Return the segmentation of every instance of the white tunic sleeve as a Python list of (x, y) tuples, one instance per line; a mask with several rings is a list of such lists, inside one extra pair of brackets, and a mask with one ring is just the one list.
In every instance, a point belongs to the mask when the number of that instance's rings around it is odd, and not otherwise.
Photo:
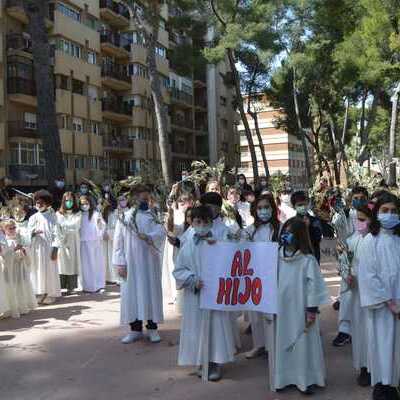
[(320, 271), (320, 267), (317, 262), (314, 256), (308, 256), (307, 265), (307, 272), (306, 276), (307, 282), (307, 307), (317, 307), (329, 303), (328, 293), (323, 277)]
[(123, 266), (127, 266), (127, 263), (125, 251), (125, 229), (123, 223), (120, 221), (118, 221), (115, 229), (113, 241), (113, 252), (112, 261), (114, 265)]
[(174, 270), (173, 275), (176, 281), (176, 285), (178, 290), (185, 288), (189, 288), (194, 291), (196, 284), (200, 279), (194, 272), (192, 268), (193, 260), (192, 252), (193, 246), (189, 244), (182, 248), (178, 255)]
[(385, 281), (381, 275), (380, 255), (378, 254), (377, 247), (378, 237), (375, 237), (370, 234), (362, 241), (360, 248), (360, 266), (361, 266), (358, 277), (361, 302), (362, 307), (367, 307), (376, 306), (392, 299), (390, 286), (387, 281)]

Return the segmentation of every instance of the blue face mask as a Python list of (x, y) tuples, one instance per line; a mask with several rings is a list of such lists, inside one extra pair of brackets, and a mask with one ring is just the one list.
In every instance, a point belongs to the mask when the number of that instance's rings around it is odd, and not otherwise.
[(381, 225), (384, 229), (393, 229), (400, 224), (400, 219), (398, 214), (387, 214), (379, 213), (378, 215), (378, 219)]
[(367, 202), (368, 203), (366, 199), (353, 199), (352, 202), (352, 207), (355, 208), (359, 208), (363, 206), (367, 205)]
[(143, 211), (147, 211), (149, 208), (148, 202), (144, 201), (141, 201), (138, 208), (139, 208), (139, 210)]
[(257, 215), (259, 219), (263, 222), (267, 222), (271, 219), (272, 215), (272, 209), (270, 208), (263, 208), (257, 210)]
[(292, 233), (288, 232), (284, 232), (281, 236), (281, 245), (286, 246), (290, 246), (294, 244), (294, 236)]

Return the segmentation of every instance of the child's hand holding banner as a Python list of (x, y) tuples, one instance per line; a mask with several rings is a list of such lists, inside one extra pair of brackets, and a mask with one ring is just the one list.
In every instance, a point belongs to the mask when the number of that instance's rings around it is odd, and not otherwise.
[(224, 243), (220, 242), (212, 246), (204, 246), (204, 252), (202, 256), (202, 274), (201, 279), (205, 283), (200, 293), (200, 308), (205, 309), (231, 311), (257, 311), (274, 315), (277, 311), (277, 280), (278, 244), (270, 242)]

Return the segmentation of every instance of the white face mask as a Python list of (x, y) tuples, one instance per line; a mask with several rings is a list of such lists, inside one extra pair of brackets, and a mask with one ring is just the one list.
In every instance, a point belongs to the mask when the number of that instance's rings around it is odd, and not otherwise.
[(45, 206), (35, 206), (36, 210), (40, 212), (43, 212), (47, 210), (47, 207)]
[(56, 180), (55, 183), (56, 187), (60, 189), (64, 188), (65, 184), (65, 182), (64, 181)]
[(89, 211), (90, 207), (90, 205), (88, 204), (82, 204), (80, 207), (82, 211), (86, 212)]
[(202, 237), (207, 235), (211, 230), (211, 225), (206, 225), (208, 226), (199, 226), (193, 227), (193, 228), (196, 234)]
[(282, 203), (286, 204), (290, 204), (290, 195), (286, 194), (284, 195), (282, 195), (281, 198)]

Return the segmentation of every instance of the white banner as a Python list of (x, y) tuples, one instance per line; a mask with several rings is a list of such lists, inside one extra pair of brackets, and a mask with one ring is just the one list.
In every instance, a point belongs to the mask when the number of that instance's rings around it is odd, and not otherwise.
[(200, 293), (200, 308), (204, 309), (234, 311), (256, 311), (273, 314), (277, 313), (277, 280), (278, 244), (269, 242), (248, 242), (246, 243), (219, 243), (209, 246), (204, 246), (203, 263), (201, 268), (204, 285)]

